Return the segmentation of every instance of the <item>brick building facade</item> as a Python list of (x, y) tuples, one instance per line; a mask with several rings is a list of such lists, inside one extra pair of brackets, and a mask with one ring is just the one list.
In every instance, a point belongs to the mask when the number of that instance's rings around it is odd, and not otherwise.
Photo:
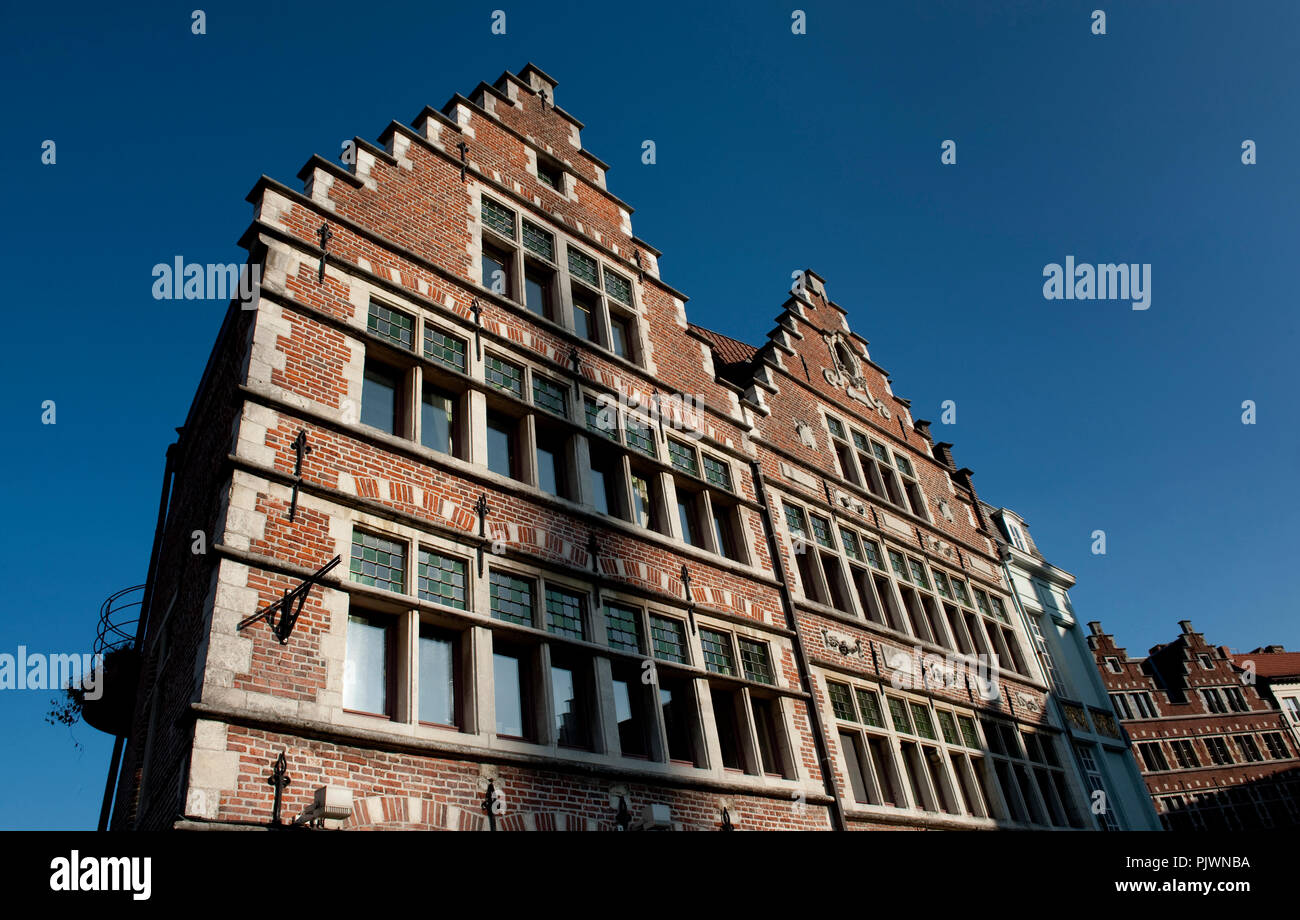
[[(284, 816), (300, 814), (319, 785), (346, 788), (354, 798), (348, 827), (485, 828), (488, 788), (501, 829), (612, 828), (620, 811), (645, 824), (683, 828), (1091, 827), (1049, 707), (971, 478), (911, 412), (815, 272), (801, 272), (760, 348), (690, 324), (683, 296), (660, 277), (658, 251), (632, 233), (631, 208), (605, 188), (606, 165), (580, 146), (581, 123), (555, 104), (555, 81), (531, 65), (383, 131), (379, 147), (358, 138), (348, 167), (314, 156), (301, 171), (302, 192), (263, 176), (248, 196), (255, 216), (242, 241), (262, 279), (256, 303), (232, 303), (190, 413), (169, 456), (138, 644), (143, 671), (112, 810), (114, 828), (265, 824), (274, 806), (267, 775), (281, 752), (289, 765)], [(343, 563), (313, 588), (283, 645), (264, 621), (238, 626), (337, 556)]]
[(1174, 641), (1153, 647), (1146, 658), (1131, 659), (1096, 622), (1090, 623), (1089, 643), (1098, 669), (1136, 751), (1147, 786), (1166, 827), (1173, 830), (1235, 830), (1300, 826), (1300, 754), (1286, 717), (1269, 696), (1261, 691), (1254, 653), (1233, 657), (1225, 647), (1210, 646), (1188, 621), (1180, 621), (1181, 633)]

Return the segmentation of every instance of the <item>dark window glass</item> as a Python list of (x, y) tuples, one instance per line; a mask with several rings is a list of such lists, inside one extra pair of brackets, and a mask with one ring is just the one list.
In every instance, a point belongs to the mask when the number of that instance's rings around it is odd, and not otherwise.
[(390, 434), (398, 434), (399, 423), (398, 414), (398, 394), (402, 379), (402, 373), (396, 369), (367, 358), (365, 366), (362, 395), (361, 422)]
[(631, 338), (630, 325), (626, 319), (612, 316), (610, 320), (610, 348), (617, 355), (624, 358), (630, 358), (630, 344)]
[(537, 487), (553, 495), (561, 495), (560, 485), (562, 477), (562, 457), (560, 445), (554, 443), (551, 438), (542, 436), (539, 432), (537, 440), (536, 456), (537, 460)]
[(777, 739), (779, 735), (779, 722), (775, 700), (751, 697), (751, 707), (755, 726), (762, 769), (766, 774), (783, 775)]
[(646, 722), (644, 714), (643, 690), (639, 680), (614, 678), (613, 683), (615, 713), (620, 742), (621, 753), (625, 756), (646, 757), (649, 753)]
[(679, 520), (681, 525), (682, 539), (688, 544), (694, 546), (701, 544), (696, 511), (696, 497), (688, 494), (679, 494), (677, 502)]
[(556, 665), (551, 666), (551, 683), (555, 716), (556, 740), (561, 747), (586, 748), (590, 746), (587, 730), (584, 703), (582, 699), (577, 677), (573, 668)]
[(575, 298), (573, 303), (574, 311), (575, 330), (578, 336), (589, 341), (597, 342), (596, 333), (596, 328), (593, 318), (594, 309), (590, 304)]
[(517, 464), (516, 459), (517, 422), (510, 418), (489, 412), (487, 419), (488, 469), (503, 476), (516, 477)]
[(668, 750), (668, 755), (671, 760), (695, 763), (693, 736), (694, 716), (692, 709), (692, 696), (687, 682), (676, 679), (667, 679), (661, 677), (659, 683), (660, 706), (663, 714)]
[(419, 641), (419, 721), (444, 725), (456, 725), (456, 687), (455, 674), (456, 644), (454, 636), (422, 626)]
[(551, 301), (552, 277), (550, 273), (530, 268), (525, 272), (525, 295), (527, 308), (536, 315), (549, 318), (553, 315)]
[(426, 383), (423, 388), (421, 408), (421, 443), (425, 446), (443, 453), (454, 454), (455, 410), (455, 396)]
[(743, 770), (743, 762), (738, 721), (736, 711), (736, 697), (734, 693), (711, 687), (711, 692), (715, 721), (718, 733), (723, 768), (734, 770)]

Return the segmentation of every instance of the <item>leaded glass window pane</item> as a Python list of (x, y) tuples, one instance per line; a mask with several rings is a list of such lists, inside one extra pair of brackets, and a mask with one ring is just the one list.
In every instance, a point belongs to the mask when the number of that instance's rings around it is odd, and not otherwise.
[(417, 572), (417, 589), (419, 598), (458, 609), (466, 609), (466, 589), (465, 564), (463, 560), (421, 548), (418, 555)]
[(965, 744), (968, 748), (979, 748), (979, 739), (973, 719), (967, 716), (958, 716), (958, 721)]
[(690, 475), (699, 476), (699, 467), (694, 449), (669, 437), (667, 442), (670, 461), (673, 467)]
[(523, 397), (523, 368), (491, 354), (485, 356), (485, 382), (489, 385), (512, 393), (521, 398)]
[(482, 220), (485, 225), (501, 235), (510, 239), (515, 239), (515, 213), (510, 209), (496, 202), (485, 196), (482, 200)]
[(628, 306), (632, 306), (631, 284), (629, 280), (606, 269), (604, 273), (606, 291), (613, 299)]
[(855, 447), (862, 452), (869, 452), (870, 448), (869, 440), (862, 434), (854, 430), (852, 437)]
[(564, 389), (554, 382), (534, 373), (533, 378), (533, 398), (534, 404), (562, 417), (567, 416), (567, 395)]
[(747, 679), (766, 684), (774, 683), (767, 644), (738, 636), (739, 653), (743, 674)]
[(999, 597), (991, 595), (990, 600), (992, 604), (994, 616), (1003, 623), (1008, 623), (1009, 620), (1002, 601)]
[(950, 744), (955, 745), (962, 745), (962, 740), (958, 732), (957, 726), (951, 713), (943, 710), (936, 710), (939, 723), (945, 741)]
[(873, 727), (886, 728), (878, 697), (876, 692), (859, 688), (856, 693), (863, 723)]
[(570, 246), (568, 252), (568, 259), (569, 269), (572, 275), (598, 289), (600, 286), (597, 263), (595, 259)]
[(404, 592), (404, 578), (405, 544), (355, 529), (353, 535), (350, 571), (352, 579), (359, 583), (400, 593)]
[(914, 478), (915, 474), (912, 466), (909, 460), (900, 454), (895, 453), (895, 458), (896, 464), (899, 470), (909, 477)]
[(862, 557), (860, 546), (857, 536), (846, 528), (840, 527), (840, 534), (845, 553), (848, 558), (855, 561), (861, 561)]
[(865, 539), (863, 543), (864, 552), (868, 562), (872, 567), (882, 571), (884, 570), (883, 564), (881, 560), (879, 547), (873, 540)]
[(934, 727), (927, 707), (917, 702), (910, 702), (910, 707), (916, 729), (916, 735), (932, 740), (937, 740)]
[(625, 437), (627, 445), (652, 457), (656, 457), (657, 453), (652, 429), (648, 423), (644, 423), (634, 416), (628, 415), (625, 422)]
[(367, 327), (369, 331), (407, 350), (413, 349), (414, 320), (411, 316), (376, 302), (370, 301)]
[(908, 712), (903, 700), (896, 698), (887, 698), (893, 724), (895, 729), (901, 733), (914, 734)]
[(910, 568), (912, 579), (918, 586), (928, 589), (930, 586), (924, 567), (919, 561), (909, 558), (908, 563)]
[(829, 521), (816, 515), (810, 515), (814, 538), (819, 545), (829, 549), (834, 549), (834, 544), (831, 535)]
[(493, 570), (490, 574), (490, 608), (493, 617), (519, 625), (533, 626), (533, 585), (531, 581), (515, 577), (507, 573)]
[(547, 629), (552, 633), (574, 639), (584, 639), (583, 615), (584, 603), (582, 595), (550, 587), (546, 588), (546, 611)]
[(827, 681), (827, 689), (834, 716), (839, 719), (856, 722), (857, 718), (854, 708), (848, 685), (835, 682)]
[(846, 435), (845, 430), (842, 424), (837, 418), (827, 416), (827, 419), (829, 431), (833, 437), (842, 440), (846, 439)]
[(901, 553), (891, 549), (888, 553), (891, 565), (895, 574), (905, 582), (909, 580), (909, 576), (905, 560)]
[(650, 620), (651, 637), (654, 656), (661, 660), (678, 663), (686, 663), (687, 659), (684, 636), (683, 623), (674, 619), (651, 615)]
[(735, 676), (735, 666), (730, 645), (730, 638), (728, 634), (707, 629), (701, 628), (699, 632), (704, 663), (707, 670), (727, 676)]
[(466, 340), (449, 335), (434, 327), (426, 324), (424, 330), (424, 353), (425, 357), (462, 372), (466, 371)]
[(947, 578), (943, 572), (934, 569), (933, 573), (936, 591), (941, 596), (946, 599), (951, 599), (952, 596), (949, 587)]
[(804, 517), (802, 510), (788, 505), (783, 505), (788, 527), (793, 535), (801, 537), (805, 537), (806, 533)]
[(639, 613), (637, 609), (610, 604), (606, 606), (607, 642), (611, 647), (639, 653), (643, 652)]
[(729, 492), (733, 490), (730, 468), (728, 464), (705, 453), (702, 458), (706, 481)]
[(601, 404), (597, 399), (590, 397), (584, 397), (584, 406), (587, 428), (612, 440), (619, 441), (617, 409), (611, 404)]
[(522, 222), (522, 240), (525, 247), (529, 250), (551, 262), (555, 262), (555, 254), (554, 235), (525, 219)]
[(975, 588), (975, 598), (980, 612), (986, 616), (992, 616), (992, 612), (989, 605), (988, 596), (981, 590)]
[(951, 582), (954, 593), (960, 604), (967, 607), (971, 607), (971, 601), (965, 583), (953, 577)]
[(887, 450), (881, 445), (875, 442), (871, 442), (872, 450), (877, 459), (886, 464), (890, 464), (890, 458)]

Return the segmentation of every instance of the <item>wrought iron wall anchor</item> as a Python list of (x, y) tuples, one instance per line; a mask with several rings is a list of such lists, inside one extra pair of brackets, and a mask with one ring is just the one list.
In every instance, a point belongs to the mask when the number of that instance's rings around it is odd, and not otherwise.
[(323, 283), (327, 263), (329, 255), (328, 250), (329, 243), (333, 237), (332, 231), (327, 223), (323, 223), (317, 232), (322, 250), (318, 270), (318, 283)]
[(464, 183), (466, 179), (467, 161), (467, 156), (468, 146), (466, 142), (462, 140), (457, 145), (457, 149), (460, 155), (460, 180)]
[(270, 823), (272, 827), (284, 827), (281, 816), (283, 790), (291, 784), (291, 779), (287, 773), (287, 765), (285, 753), (282, 751), (277, 758), (271, 775), (267, 777), (267, 781), (274, 789), (274, 796), (273, 813)]
[(286, 591), (283, 597), (257, 613), (246, 618), (237, 625), (237, 631), (241, 631), (261, 619), (265, 619), (272, 632), (282, 645), (286, 644), (301, 613), (303, 607), (312, 587), (341, 562), (341, 556), (337, 556), (306, 579), (298, 586), (290, 591)]
[(291, 503), (287, 519), (291, 522), (295, 520), (300, 485), (302, 481), (302, 463), (305, 456), (312, 452), (313, 448), (308, 445), (305, 430), (300, 430), (290, 446), (296, 453), (294, 480)]

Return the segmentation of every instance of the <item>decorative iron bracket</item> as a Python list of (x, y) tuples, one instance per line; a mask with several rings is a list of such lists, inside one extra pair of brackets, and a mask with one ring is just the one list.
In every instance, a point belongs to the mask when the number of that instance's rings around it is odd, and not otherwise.
[(297, 587), (290, 591), (286, 591), (283, 597), (257, 613), (246, 618), (237, 625), (237, 631), (241, 631), (261, 619), (265, 619), (272, 632), (282, 645), (286, 644), (300, 615), (312, 587), (341, 562), (341, 556), (337, 556), (306, 579)]

